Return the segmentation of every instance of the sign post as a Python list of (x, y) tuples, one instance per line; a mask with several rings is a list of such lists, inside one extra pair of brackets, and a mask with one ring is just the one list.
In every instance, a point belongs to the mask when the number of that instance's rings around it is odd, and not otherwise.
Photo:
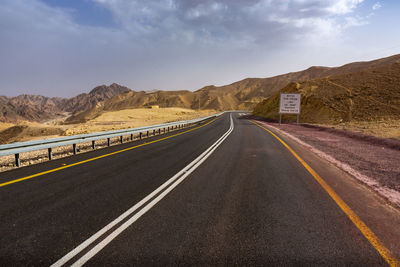
[(299, 122), (299, 118), (301, 102), (301, 94), (297, 93), (281, 93), (280, 95), (279, 116), (279, 124), (281, 124), (282, 113), (283, 114), (297, 114), (297, 125)]

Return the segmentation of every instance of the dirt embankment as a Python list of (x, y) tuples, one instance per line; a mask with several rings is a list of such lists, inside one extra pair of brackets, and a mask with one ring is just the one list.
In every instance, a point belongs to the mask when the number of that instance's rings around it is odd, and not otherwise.
[(268, 122), (261, 120), (260, 122), (276, 131), (293, 139), (306, 147), (321, 157), (324, 158), (352, 175), (361, 182), (366, 184), (385, 198), (395, 205), (400, 206), (400, 140), (380, 138), (342, 130), (310, 125), (282, 124), (272, 122)]
[(15, 142), (26, 141), (36, 139), (42, 137), (56, 137), (61, 135), (65, 132), (63, 129), (56, 127), (37, 126), (21, 125), (17, 125), (8, 128), (0, 132), (0, 144), (12, 143)]

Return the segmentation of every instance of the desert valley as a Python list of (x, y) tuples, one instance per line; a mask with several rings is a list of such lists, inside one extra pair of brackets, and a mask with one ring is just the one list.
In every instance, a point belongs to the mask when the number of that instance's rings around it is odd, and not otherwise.
[(396, 25), (400, 25), (400, 0), (262, 0), (240, 1), (218, 0), (196, 1), (174, 0), (2, 0), (0, 7), (0, 220), (0, 266), (387, 266), (400, 267), (400, 37)]
[[(117, 129), (129, 128), (198, 117), (218, 111), (229, 110), (247, 110), (258, 116), (274, 120), (278, 118), (279, 93), (284, 92), (302, 92), (302, 99), (300, 122), (309, 123), (368, 134), (380, 137), (400, 139), (400, 54), (389, 57), (367, 62), (357, 62), (338, 67), (311, 67), (302, 71), (266, 78), (249, 78), (224, 86), (206, 86), (196, 91), (169, 91), (155, 90), (150, 92), (136, 91), (115, 83), (108, 86), (102, 85), (95, 88), (88, 93), (83, 93), (72, 98), (62, 98), (33, 95), (22, 95), (15, 97), (0, 96), (0, 143), (4, 143), (78, 134)], [(287, 116), (287, 121), (294, 121), (293, 117)]]

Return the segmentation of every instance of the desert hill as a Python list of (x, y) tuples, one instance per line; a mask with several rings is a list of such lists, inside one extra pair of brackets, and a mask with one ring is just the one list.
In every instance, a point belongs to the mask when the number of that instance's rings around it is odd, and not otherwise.
[(10, 97), (0, 96), (0, 122), (15, 122), (23, 120), (31, 121), (35, 121), (48, 120), (56, 117), (62, 115), (62, 111), (59, 107), (62, 100), (61, 98), (51, 98), (38, 95), (20, 95), (16, 97)]
[(64, 99), (61, 104), (61, 109), (64, 111), (74, 113), (72, 114), (96, 107), (99, 103), (111, 98), (116, 95), (124, 93), (131, 91), (132, 90), (128, 88), (114, 83), (109, 86), (104, 85), (98, 86), (93, 89), (88, 93), (84, 93), (69, 99)]
[(50, 120), (59, 117), (65, 116), (65, 113), (75, 113), (94, 108), (99, 103), (111, 98), (114, 95), (130, 91), (131, 90), (127, 88), (114, 83), (109, 86), (102, 85), (95, 88), (87, 94), (84, 93), (72, 98), (61, 98), (53, 97), (53, 98), (37, 95), (20, 95), (16, 97), (12, 97), (0, 96), (0, 122), (36, 121), (35, 122)]
[(248, 101), (254, 98), (263, 97), (268, 97), (277, 91), (281, 89), (291, 82), (299, 82), (348, 73), (385, 66), (393, 63), (400, 62), (400, 55), (394, 55), (394, 56), (366, 62), (356, 62), (333, 68), (328, 67), (314, 66), (302, 71), (289, 73), (268, 78), (249, 78), (227, 85), (218, 87), (214, 86), (208, 86), (201, 89), (197, 92), (201, 91), (223, 95), (229, 94), (233, 96), (241, 103), (244, 101)]
[(193, 93), (189, 91), (162, 91), (148, 92), (142, 91), (138, 92), (130, 91), (129, 92), (118, 94), (108, 100), (101, 103), (94, 108), (85, 110), (81, 112), (77, 112), (71, 116), (66, 121), (66, 123), (81, 123), (95, 118), (106, 111), (114, 111), (133, 108), (149, 107), (155, 105), (162, 107), (174, 107), (189, 108), (193, 97)]
[(361, 68), (359, 64), (356, 64), (358, 71), (349, 73), (335, 75), (323, 78), (301, 82), (291, 83), (256, 106), (253, 114), (273, 119), (278, 119), (278, 115), (279, 95), (281, 92), (302, 93), (301, 116), (301, 122), (320, 123), (335, 123), (355, 121), (372, 121), (388, 119), (400, 119), (400, 61), (397, 57), (396, 60), (382, 60), (383, 64), (370, 64), (370, 68)]
[(40, 121), (52, 119), (67, 113), (73, 114), (66, 123), (80, 123), (94, 118), (106, 111), (112, 111), (157, 105), (161, 107), (177, 107), (195, 109), (234, 110), (251, 110), (261, 101), (272, 96), (281, 89), (293, 82), (300, 83), (316, 79), (336, 77), (343, 75), (386, 67), (400, 62), (400, 54), (391, 57), (365, 62), (356, 62), (333, 68), (327, 67), (314, 66), (302, 71), (289, 73), (268, 78), (249, 78), (224, 86), (206, 86), (194, 92), (185, 90), (177, 91), (165, 91), (157, 90), (148, 92), (142, 91), (133, 91), (126, 87), (116, 84), (108, 86), (103, 85), (95, 88), (88, 94), (81, 94), (75, 97), (67, 99), (24, 95), (12, 98), (0, 97), (0, 122), (13, 122), (21, 120)]
[(302, 71), (289, 73), (269, 78), (248, 78), (228, 85), (216, 87), (212, 85), (204, 87), (194, 92), (186, 91), (169, 91), (139, 92), (131, 91), (127, 93), (117, 95), (103, 103), (105, 104), (74, 115), (68, 119), (68, 123), (74, 123), (83, 122), (92, 119), (106, 111), (120, 110), (130, 108), (137, 108), (154, 105), (158, 105), (161, 107), (178, 107), (196, 109), (233, 110), (251, 110), (262, 100), (269, 97), (292, 82), (301, 82), (316, 79), (346, 74), (386, 66), (400, 61), (400, 54), (390, 57), (367, 62), (357, 62), (348, 64), (334, 68), (315, 66)]

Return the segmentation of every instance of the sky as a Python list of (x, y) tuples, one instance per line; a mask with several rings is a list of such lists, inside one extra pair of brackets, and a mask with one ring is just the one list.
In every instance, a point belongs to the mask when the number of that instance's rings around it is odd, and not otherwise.
[(71, 97), (102, 84), (118, 83), (134, 90), (196, 90), (208, 85), (224, 85), (249, 77), (258, 77), (262, 78), (305, 69), (311, 66), (339, 66), (350, 62), (370, 60), (400, 53), (400, 1), (394, 0), (207, 0), (200, 1), (188, 0), (1, 0), (0, 9), (0, 95), (13, 96), (21, 94), (37, 94), (49, 96)]

